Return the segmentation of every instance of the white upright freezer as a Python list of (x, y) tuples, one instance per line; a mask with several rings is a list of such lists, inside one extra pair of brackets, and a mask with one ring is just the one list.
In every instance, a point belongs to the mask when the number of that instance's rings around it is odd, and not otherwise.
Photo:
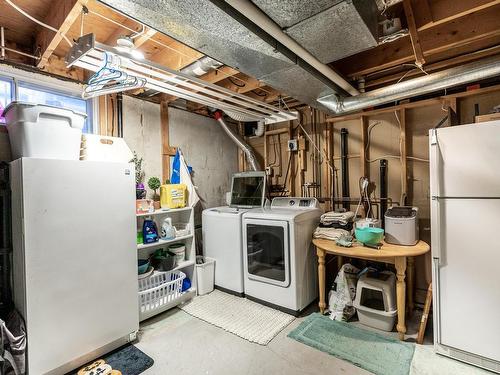
[(11, 162), (13, 249), (14, 302), (27, 323), (27, 369), (29, 374), (63, 374), (134, 339), (138, 328), (138, 297), (134, 174), (134, 166), (124, 163), (114, 163), (23, 158)]
[(500, 229), (500, 121), (434, 129), (430, 131), (431, 219), (433, 270), (433, 281), (434, 341), (437, 352), (500, 373), (500, 246), (497, 235)]

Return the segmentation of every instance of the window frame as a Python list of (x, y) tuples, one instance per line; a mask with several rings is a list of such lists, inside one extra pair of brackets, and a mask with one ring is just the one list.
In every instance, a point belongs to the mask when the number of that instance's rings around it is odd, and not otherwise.
[[(15, 100), (15, 82), (13, 78), (6, 76), (4, 76), (0, 74), (0, 81), (6, 82), (10, 83), (10, 95), (11, 101)], [(5, 123), (1, 121), (0, 126), (5, 126)]]
[[(18, 92), (19, 85), (24, 85), (36, 89), (50, 93), (82, 99), (81, 94), (83, 90), (83, 85), (78, 83), (65, 80), (33, 72), (26, 71), (12, 67), (0, 65), (0, 79), (7, 80), (12, 82), (11, 95), (12, 100), (18, 100), (19, 97)], [(87, 115), (89, 120), (88, 127), (88, 133), (93, 134), (97, 134), (98, 130), (98, 98), (86, 99), (87, 105)], [(5, 124), (0, 124), (1, 127)]]

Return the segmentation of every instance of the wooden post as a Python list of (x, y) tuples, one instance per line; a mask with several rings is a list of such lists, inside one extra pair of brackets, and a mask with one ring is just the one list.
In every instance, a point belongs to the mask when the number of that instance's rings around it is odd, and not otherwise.
[(405, 283), (406, 267), (406, 257), (395, 257), (395, 265), (397, 273), (396, 289), (397, 305), (397, 313), (398, 317), (397, 326), (397, 330), (399, 334), (399, 339), (403, 341), (406, 332), (405, 317), (405, 297), (406, 287)]
[[(289, 155), (290, 159), (289, 174), (289, 179), (288, 188), (290, 196), (293, 197), (295, 196), (295, 153), (291, 151), (288, 152), (292, 153)], [(293, 139), (293, 121), (289, 121), (288, 128), (288, 134), (289, 140)]]
[(401, 153), (401, 162), (402, 184), (402, 192), (400, 205), (405, 205), (406, 203), (408, 190), (407, 183), (408, 179), (407, 170), (407, 151), (406, 128), (406, 109), (404, 108), (399, 111), (400, 131)]
[(161, 127), (162, 149), (162, 180), (163, 184), (167, 179), (170, 179), (170, 157), (175, 155), (176, 149), (175, 147), (171, 147), (169, 141), (169, 129), (168, 106), (168, 102), (162, 101), (160, 104), (160, 115)]

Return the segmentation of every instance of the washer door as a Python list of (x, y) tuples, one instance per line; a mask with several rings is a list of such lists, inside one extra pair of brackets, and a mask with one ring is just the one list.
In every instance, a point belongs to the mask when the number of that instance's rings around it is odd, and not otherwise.
[(288, 222), (284, 221), (266, 220), (244, 219), (244, 226), (245, 250), (247, 274), (249, 279), (267, 283), (287, 288), (290, 284), (289, 245), (289, 237)]

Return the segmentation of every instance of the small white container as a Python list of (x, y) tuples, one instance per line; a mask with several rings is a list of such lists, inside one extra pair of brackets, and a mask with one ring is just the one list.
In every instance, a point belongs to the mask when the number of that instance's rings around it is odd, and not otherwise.
[(14, 101), (7, 106), (3, 112), (6, 122), (10, 141), (13, 160), (23, 157), (45, 158), (71, 160), (79, 160), (80, 152), (82, 131), (86, 115), (72, 110), (55, 107), (47, 105), (35, 104)]
[(167, 249), (176, 255), (176, 260), (177, 264), (178, 264), (185, 261), (186, 260), (185, 255), (186, 249), (185, 245), (180, 243), (175, 243), (177, 244), (170, 245)]
[(355, 301), (352, 303), (357, 310), (360, 323), (375, 328), (385, 331), (392, 331), (394, 326), (397, 313), (396, 303), (395, 282), (395, 276), (393, 272), (383, 271), (375, 278), (369, 272), (362, 275), (358, 281)]
[[(215, 259), (201, 256), (196, 256), (197, 261), (195, 267), (196, 271), (197, 293), (198, 295), (202, 295), (207, 294), (213, 291), (214, 289), (215, 263)], [(204, 262), (199, 264), (198, 263), (200, 258)]]

